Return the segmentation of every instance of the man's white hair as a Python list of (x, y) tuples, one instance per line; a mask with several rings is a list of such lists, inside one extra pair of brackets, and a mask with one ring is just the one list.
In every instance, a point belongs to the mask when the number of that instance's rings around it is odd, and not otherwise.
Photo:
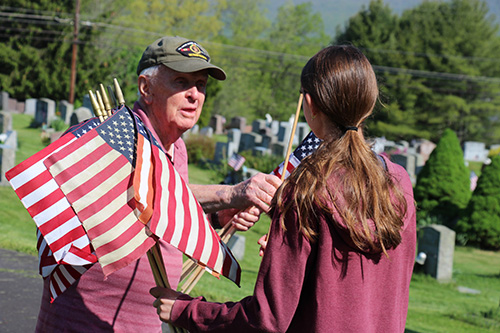
[[(154, 65), (156, 66), (148, 67), (141, 71), (139, 75), (143, 75), (154, 80), (156, 77), (159, 71), (159, 66), (162, 66), (160, 65)], [(141, 96), (139, 89), (137, 89), (137, 93), (138, 97), (142, 97)]]
[(161, 65), (154, 65), (156, 66), (149, 67), (141, 71), (140, 75), (144, 75), (148, 77), (155, 77), (157, 74), (159, 70), (159, 66)]

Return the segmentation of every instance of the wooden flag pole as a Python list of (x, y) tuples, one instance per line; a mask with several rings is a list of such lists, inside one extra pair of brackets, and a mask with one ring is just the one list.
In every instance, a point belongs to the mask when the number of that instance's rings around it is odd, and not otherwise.
[(303, 94), (301, 93), (299, 97), (299, 99), (295, 115), (295, 117), (290, 137), (287, 151), (283, 167), (283, 171), (281, 176), (281, 180), (284, 181), (288, 163), (289, 163), (289, 156), (290, 156), (293, 143), (293, 140), (297, 125), (299, 116), (303, 101)]

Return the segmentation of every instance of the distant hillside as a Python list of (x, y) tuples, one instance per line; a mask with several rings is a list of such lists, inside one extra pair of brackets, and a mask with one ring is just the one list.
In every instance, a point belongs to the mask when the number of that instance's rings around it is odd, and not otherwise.
[[(361, 9), (363, 5), (368, 6), (371, 0), (293, 0), (293, 3), (298, 4), (306, 2), (311, 2), (313, 5), (313, 11), (322, 13), (323, 20), (325, 25), (325, 31), (329, 36), (334, 36), (337, 26), (343, 26), (349, 18), (355, 14)], [(424, 1), (420, 0), (384, 0), (384, 2), (390, 6), (395, 13), (401, 14), (405, 10), (414, 7)], [(274, 18), (279, 7), (291, 0), (269, 0), (268, 3), (269, 15)], [(500, 22), (500, 0), (487, 0), (485, 1), (490, 9), (490, 12), (496, 16), (497, 22)]]

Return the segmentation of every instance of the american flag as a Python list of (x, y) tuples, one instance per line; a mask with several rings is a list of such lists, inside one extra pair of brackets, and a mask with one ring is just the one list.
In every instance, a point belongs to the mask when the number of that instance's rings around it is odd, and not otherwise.
[(73, 142), (99, 124), (98, 119), (92, 119), (81, 125), (76, 126), (56, 141), (5, 173), (6, 177), (27, 210), (37, 225), (37, 247), (39, 255), (39, 269), (42, 277), (50, 279), (50, 287), (53, 300), (83, 274), (97, 260), (92, 251), (88, 237), (73, 209), (45, 166), (43, 162), (48, 158)]
[(91, 241), (105, 276), (141, 257), (160, 237), (203, 265), (216, 276), (220, 273), (239, 284), (241, 270), (237, 262), (210, 225), (199, 203), (172, 165), (151, 134), (137, 117), (133, 116), (129, 109), (124, 107), (117, 111), (101, 125), (55, 154), (46, 159), (45, 164), (81, 220)]
[(228, 165), (232, 167), (235, 171), (238, 171), (243, 165), (246, 160), (244, 157), (238, 154), (234, 153), (229, 159), (228, 161)]
[[(302, 141), (299, 145), (290, 155), (285, 175), (286, 179), (294, 169), (300, 164), (301, 160), (307, 156), (311, 155), (318, 147), (321, 142), (321, 140), (315, 136), (315, 134), (311, 131)], [(284, 162), (283, 162), (271, 173), (281, 178), (282, 174), (283, 174)]]

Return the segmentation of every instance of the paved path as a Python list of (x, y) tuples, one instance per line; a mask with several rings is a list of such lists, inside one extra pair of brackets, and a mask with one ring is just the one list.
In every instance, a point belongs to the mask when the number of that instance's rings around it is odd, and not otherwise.
[(33, 256), (4, 249), (0, 249), (0, 332), (5, 333), (17, 333), (34, 332), (38, 314), (43, 285), (43, 281), (41, 277), (38, 273), (38, 259)]

